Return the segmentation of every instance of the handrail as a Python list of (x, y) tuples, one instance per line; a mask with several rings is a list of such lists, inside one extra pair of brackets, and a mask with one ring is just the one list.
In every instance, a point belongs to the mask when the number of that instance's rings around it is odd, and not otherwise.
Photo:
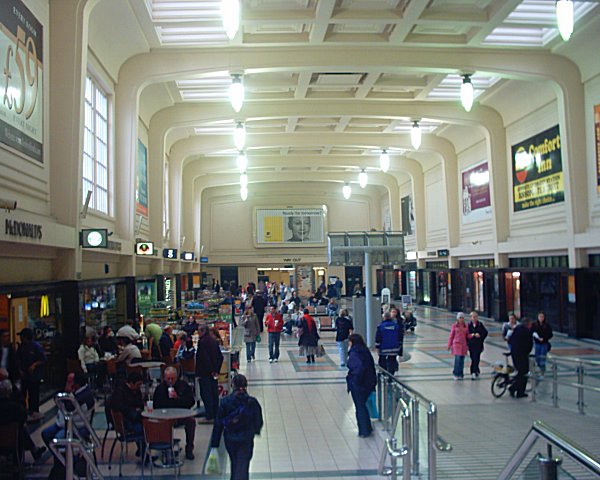
[(525, 459), (533, 447), (537, 440), (541, 438), (556, 446), (567, 454), (576, 461), (596, 475), (600, 475), (600, 462), (594, 458), (592, 454), (559, 432), (542, 421), (538, 420), (533, 423), (531, 428), (523, 440), (498, 477), (498, 480), (507, 480), (511, 479)]
[(417, 397), (425, 403), (429, 404), (434, 403), (419, 392), (401, 382), (400, 380), (389, 372), (378, 365), (375, 366), (377, 373), (382, 374), (387, 377), (388, 381), (398, 384), (401, 388), (411, 393), (412, 395)]
[(600, 366), (600, 361), (596, 360), (587, 359), (571, 356), (562, 356), (558, 357), (555, 355), (549, 353), (547, 356), (547, 361), (553, 361), (557, 363), (563, 362), (566, 363), (582, 363), (584, 364)]

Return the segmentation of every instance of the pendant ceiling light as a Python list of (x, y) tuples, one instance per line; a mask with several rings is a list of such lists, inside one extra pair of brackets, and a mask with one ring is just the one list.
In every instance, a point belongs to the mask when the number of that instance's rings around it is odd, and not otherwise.
[(342, 191), (343, 195), (346, 200), (350, 199), (352, 192), (351, 186), (347, 183), (343, 186), (343, 187)]
[(368, 176), (364, 169), (359, 173), (358, 178), (358, 180), (360, 187), (364, 189), (367, 186), (368, 182)]
[(245, 126), (242, 122), (238, 122), (234, 130), (234, 142), (235, 146), (238, 150), (242, 150), (245, 146), (246, 140), (246, 131)]
[(471, 109), (473, 104), (473, 86), (471, 82), (471, 77), (468, 73), (463, 76), (463, 82), (461, 86), (461, 101), (464, 108), (468, 113)]
[(229, 96), (231, 104), (235, 112), (239, 112), (243, 105), (245, 95), (242, 80), (242, 75), (238, 74), (232, 74), (232, 82), (229, 88)]
[(227, 36), (231, 41), (236, 36), (240, 23), (240, 0), (221, 0), (221, 13), (223, 26)]
[(244, 188), (247, 188), (248, 186), (248, 176), (245, 172), (240, 175), (240, 186)]
[(418, 122), (419, 121), (414, 121), (411, 130), (410, 134), (411, 138), (411, 142), (414, 149), (417, 150), (420, 148), (422, 137), (422, 133), (421, 128)]
[(243, 151), (239, 151), (237, 159), (237, 165), (240, 172), (241, 173), (245, 172), (247, 170), (248, 162), (247, 158), (244, 152)]
[(574, 21), (573, 12), (573, 2), (570, 0), (558, 0), (556, 3), (556, 13), (558, 28), (561, 35), (564, 41), (568, 41), (570, 38), (573, 31), (573, 25)]
[(390, 166), (390, 158), (388, 154), (386, 149), (383, 149), (382, 153), (380, 155), (379, 159), (380, 163), (380, 167), (382, 171), (384, 173), (388, 171)]
[(241, 187), (240, 190), (240, 194), (242, 201), (246, 201), (248, 197), (248, 188), (246, 187)]

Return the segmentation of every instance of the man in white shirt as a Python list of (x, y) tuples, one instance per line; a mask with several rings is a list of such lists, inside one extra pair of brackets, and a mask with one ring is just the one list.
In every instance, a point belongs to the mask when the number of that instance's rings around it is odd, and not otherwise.
[(133, 322), (131, 320), (127, 320), (126, 324), (119, 329), (116, 334), (116, 337), (120, 337), (129, 338), (131, 342), (135, 342), (139, 339), (140, 335), (132, 326)]
[(142, 359), (141, 353), (139, 349), (136, 345), (132, 344), (130, 339), (127, 337), (119, 338), (119, 342), (123, 345), (123, 349), (116, 359), (117, 364), (130, 365), (133, 359)]

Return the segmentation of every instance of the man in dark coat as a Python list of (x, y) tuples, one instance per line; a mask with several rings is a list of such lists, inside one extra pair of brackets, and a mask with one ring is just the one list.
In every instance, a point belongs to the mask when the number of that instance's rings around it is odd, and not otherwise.
[(470, 315), (471, 320), (468, 325), (468, 339), (467, 341), (469, 352), (471, 359), (471, 366), (470, 368), (472, 380), (478, 379), (480, 374), (480, 369), (479, 367), (481, 354), (484, 349), (484, 342), (489, 333), (486, 328), (479, 320), (477, 312), (473, 311)]
[(355, 406), (357, 423), (360, 437), (363, 438), (370, 436), (373, 429), (371, 424), (370, 417), (366, 404), (369, 396), (374, 390), (377, 382), (373, 358), (361, 335), (353, 333), (349, 337), (350, 349), (347, 362), (348, 372), (346, 379), (348, 392), (350, 392)]
[[(165, 408), (191, 408), (195, 402), (193, 391), (187, 382), (177, 378), (177, 370), (173, 367), (167, 367), (164, 372), (164, 379), (155, 390), (153, 398), (153, 406), (158, 409)], [(194, 448), (195, 427), (196, 423), (194, 418), (191, 417), (186, 419), (178, 421), (175, 425), (184, 425), (186, 437), (186, 444), (185, 451), (187, 460), (193, 460), (194, 456), (193, 452)]]
[(533, 347), (532, 326), (531, 318), (525, 317), (520, 324), (515, 327), (512, 334), (509, 339), (509, 342), (513, 364), (517, 370), (517, 374), (514, 383), (509, 389), (511, 395), (517, 398), (527, 397), (525, 390), (527, 380), (527, 376), (529, 372), (529, 355)]
[(393, 375), (398, 369), (398, 364), (397, 355), (402, 356), (403, 338), (404, 332), (401, 323), (394, 321), (389, 311), (384, 313), (383, 320), (377, 328), (376, 332), (375, 345), (379, 354), (379, 359), (378, 364)]
[(161, 358), (170, 357), (171, 351), (174, 347), (173, 341), (171, 337), (172, 329), (170, 326), (166, 326), (164, 329), (162, 334), (159, 340), (159, 347)]
[(265, 310), (266, 303), (262, 292), (258, 292), (253, 296), (251, 304), (257, 317), (261, 333), (263, 330), (263, 321)]
[(205, 406), (206, 417), (204, 423), (213, 423), (217, 412), (218, 404), (218, 378), (223, 361), (223, 357), (218, 342), (210, 335), (208, 326), (202, 324), (198, 329), (200, 337), (198, 341), (196, 357), (196, 375), (199, 379), (200, 395)]
[(19, 334), (21, 338), (21, 343), (17, 351), (17, 362), (19, 366), (22, 385), (21, 387), (23, 395), (27, 397), (28, 412), (32, 420), (38, 420), (42, 417), (39, 411), (39, 397), (40, 385), (43, 377), (44, 365), (47, 361), (43, 347), (38, 342), (34, 341), (34, 331), (27, 327), (22, 329)]

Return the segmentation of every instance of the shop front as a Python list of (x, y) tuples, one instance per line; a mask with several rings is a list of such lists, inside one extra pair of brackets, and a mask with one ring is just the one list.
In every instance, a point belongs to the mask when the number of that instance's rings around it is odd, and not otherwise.
[(447, 261), (428, 261), (425, 268), (422, 272), (422, 288), (423, 294), (422, 303), (427, 305), (436, 306), (442, 308), (448, 308), (448, 279), (449, 273)]
[(103, 280), (92, 280), (79, 282), (79, 291), (80, 327), (89, 331), (94, 330), (98, 332), (105, 326), (111, 326), (115, 331), (127, 321), (135, 319), (135, 298), (133, 294), (133, 278), (119, 278)]
[(459, 263), (460, 269), (452, 271), (449, 284), (451, 285), (451, 310), (467, 312), (475, 311), (485, 316), (494, 316), (494, 298), (498, 297), (499, 292), (494, 290), (498, 283), (494, 281), (497, 271), (494, 267), (494, 259), (472, 259), (468, 260), (461, 260)]

